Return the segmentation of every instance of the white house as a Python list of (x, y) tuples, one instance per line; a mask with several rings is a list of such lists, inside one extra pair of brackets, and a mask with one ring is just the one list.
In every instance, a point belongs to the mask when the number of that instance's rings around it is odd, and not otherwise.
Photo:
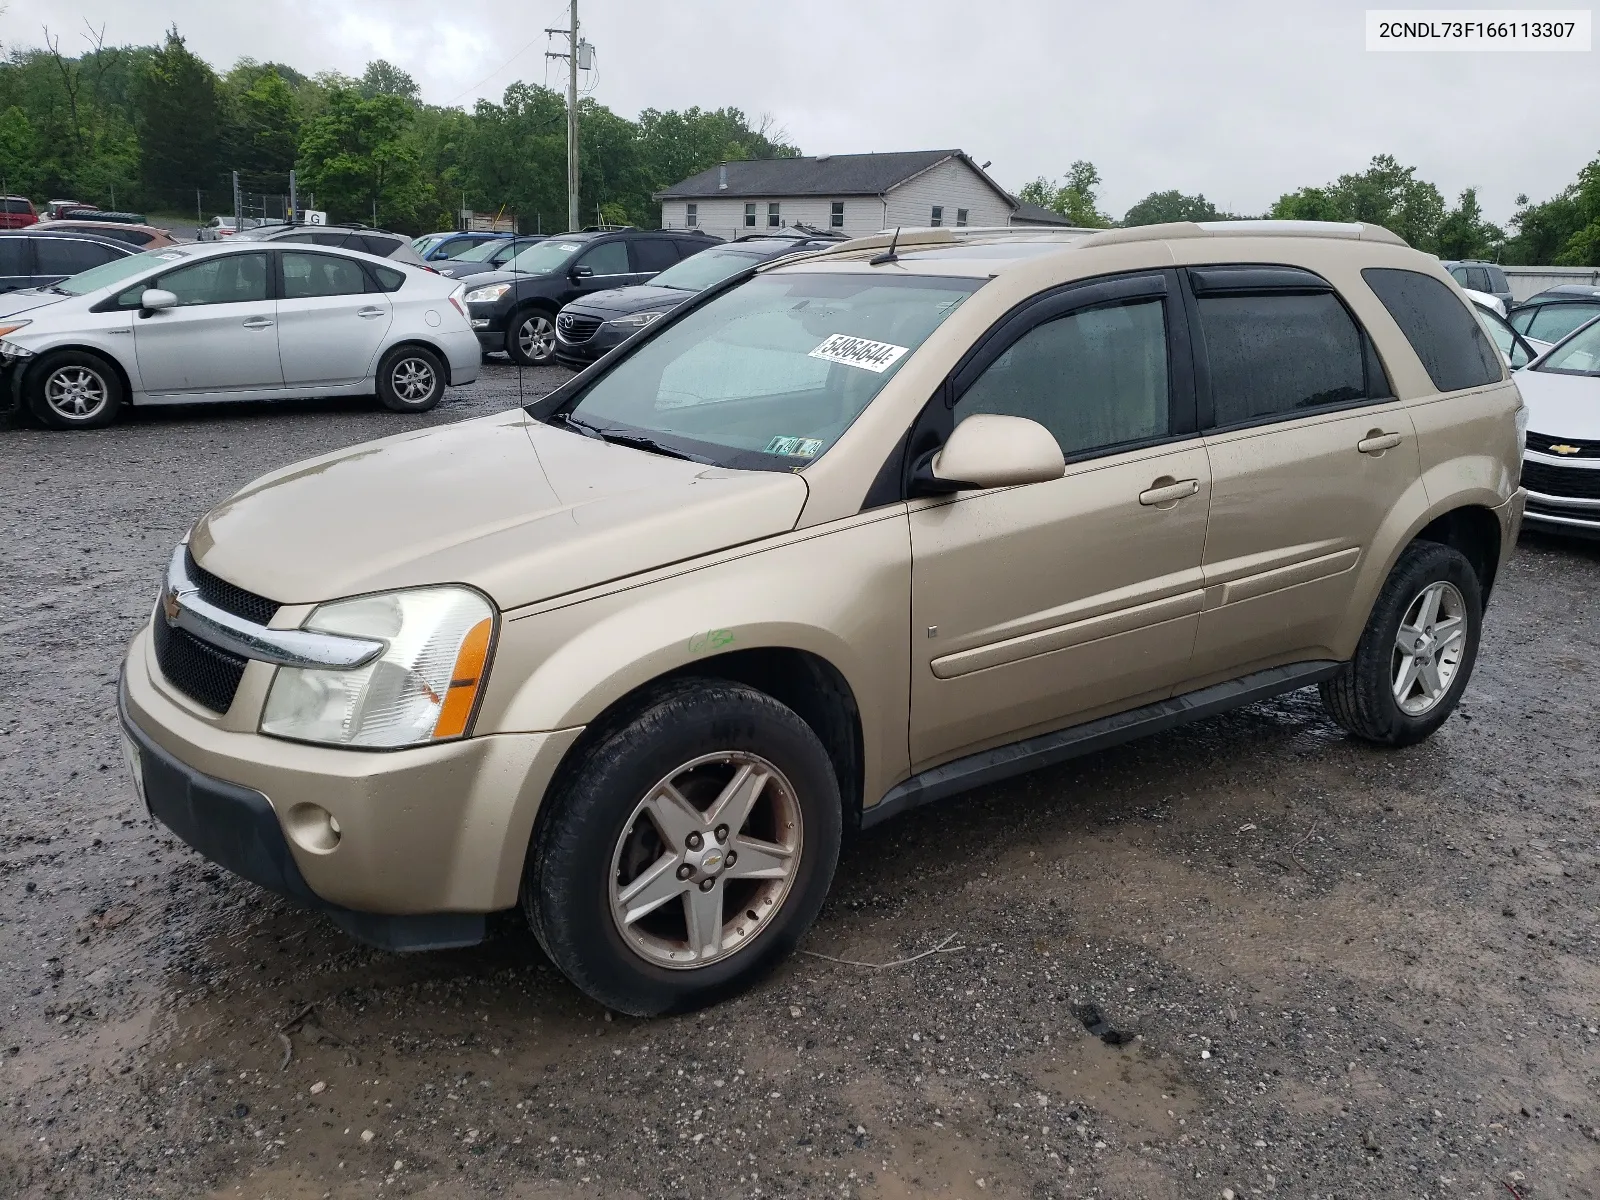
[(698, 228), (723, 239), (800, 224), (861, 236), (894, 227), (1043, 225), (1070, 224), (1057, 214), (1015, 200), (961, 149), (732, 161), (709, 168), (655, 195), (662, 205), (661, 223), (664, 228)]

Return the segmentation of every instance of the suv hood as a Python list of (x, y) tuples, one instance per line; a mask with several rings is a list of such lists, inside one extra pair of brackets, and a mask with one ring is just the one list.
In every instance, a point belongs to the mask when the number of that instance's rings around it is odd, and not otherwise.
[(201, 567), (239, 586), (285, 604), (320, 602), (377, 590), (455, 581), (475, 585), (506, 610), (784, 532), (794, 527), (808, 494), (799, 475), (728, 470), (610, 444), (545, 425), (518, 411), (383, 439), (307, 461), (264, 476), (213, 509), (193, 528), (190, 550)]
[(591, 294), (569, 304), (565, 308), (609, 317), (654, 309), (672, 308), (696, 294), (680, 289), (645, 284), (607, 290)]
[[(1522, 370), (1512, 376), (1529, 411), (1529, 431), (1550, 436), (1600, 442), (1600, 377)], [(1546, 448), (1530, 444), (1528, 448), (1543, 453)]]

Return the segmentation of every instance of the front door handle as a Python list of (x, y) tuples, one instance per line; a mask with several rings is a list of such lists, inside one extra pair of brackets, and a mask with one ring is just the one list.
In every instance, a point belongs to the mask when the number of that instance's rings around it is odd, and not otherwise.
[(1197, 479), (1173, 480), (1169, 476), (1156, 479), (1150, 488), (1140, 493), (1138, 498), (1141, 505), (1148, 506), (1170, 505), (1178, 501), (1195, 495), (1199, 490), (1199, 483)]
[(1402, 440), (1402, 435), (1397, 432), (1384, 432), (1380, 430), (1371, 430), (1368, 435), (1357, 443), (1356, 449), (1363, 454), (1378, 455), (1399, 445)]
[(243, 321), (243, 327), (252, 330), (264, 329), (272, 327), (275, 323), (272, 319), (264, 317), (253, 317)]
[(380, 317), (384, 315), (385, 310), (378, 307), (368, 306), (357, 310), (357, 315), (362, 318), (371, 319)]

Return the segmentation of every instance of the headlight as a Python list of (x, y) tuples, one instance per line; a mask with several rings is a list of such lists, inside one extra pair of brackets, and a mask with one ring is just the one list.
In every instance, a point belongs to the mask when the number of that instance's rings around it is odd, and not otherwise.
[(614, 318), (607, 322), (614, 327), (634, 329), (641, 328), (651, 323), (665, 314), (659, 310), (630, 314)]
[(279, 668), (268, 696), (260, 725), (261, 733), (297, 740), (353, 747), (395, 748), (466, 735), (486, 673), (495, 625), (495, 611), (480, 593), (461, 587), (439, 586), (367, 596), (318, 606), (304, 626), (308, 630), (386, 640), (387, 650), (370, 664), (352, 670)]
[(1519, 438), (1519, 453), (1526, 453), (1527, 439), (1530, 423), (1530, 411), (1524, 400), (1515, 412), (1515, 423)]
[(466, 303), (490, 303), (498, 300), (511, 288), (511, 284), (502, 282), (476, 288), (468, 292), (465, 297)]

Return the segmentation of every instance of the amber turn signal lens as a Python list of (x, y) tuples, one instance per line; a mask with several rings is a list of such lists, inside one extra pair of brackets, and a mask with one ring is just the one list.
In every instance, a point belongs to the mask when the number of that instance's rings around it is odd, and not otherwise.
[(491, 619), (484, 619), (471, 628), (463, 640), (433, 734), (434, 739), (459, 737), (464, 734), (473, 711), (486, 666), (492, 626)]

